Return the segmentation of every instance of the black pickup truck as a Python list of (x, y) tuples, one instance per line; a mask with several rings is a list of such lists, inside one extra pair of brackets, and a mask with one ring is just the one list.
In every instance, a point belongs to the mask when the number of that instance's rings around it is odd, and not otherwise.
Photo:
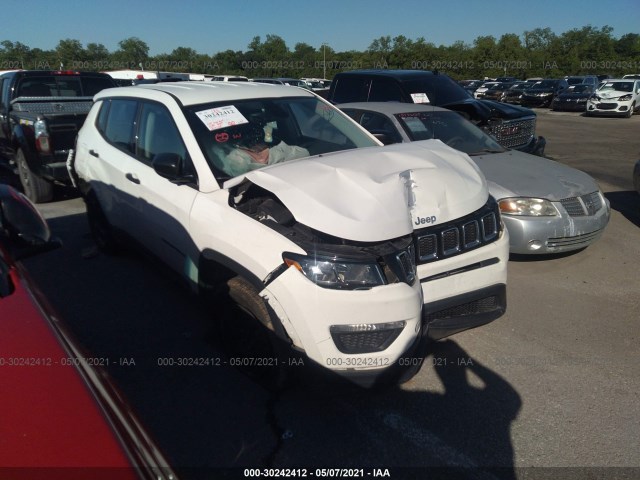
[(446, 75), (435, 71), (411, 70), (356, 70), (336, 74), (332, 82), (327, 99), (335, 104), (372, 101), (385, 101), (415, 103), (426, 103), (456, 111), (460, 113), (490, 134), (504, 147), (543, 156), (546, 140), (542, 137), (535, 136), (536, 114), (530, 109), (489, 100), (476, 100), (463, 87)]
[(67, 184), (71, 181), (66, 166), (69, 149), (73, 148), (76, 136), (92, 105), (92, 97), (103, 89), (117, 86), (107, 74), (87, 72), (18, 70), (0, 75), (0, 165), (18, 174), (25, 194), (35, 203), (49, 202), (53, 197), (55, 183)]

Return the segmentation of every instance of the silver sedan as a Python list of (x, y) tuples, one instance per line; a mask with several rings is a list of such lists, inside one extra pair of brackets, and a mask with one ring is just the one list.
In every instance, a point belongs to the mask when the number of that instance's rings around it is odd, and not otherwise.
[(489, 135), (456, 112), (428, 105), (368, 102), (337, 105), (341, 109), (385, 144), (436, 139), (470, 155), (486, 177), (491, 195), (498, 201), (503, 220), (509, 232), (511, 254), (544, 254), (565, 252), (585, 248), (601, 236), (610, 218), (610, 206), (595, 180), (584, 172), (545, 158), (503, 148)]

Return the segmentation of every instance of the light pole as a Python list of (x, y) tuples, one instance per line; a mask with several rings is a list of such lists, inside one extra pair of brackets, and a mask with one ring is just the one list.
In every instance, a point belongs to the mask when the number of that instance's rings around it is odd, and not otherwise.
[(324, 43), (322, 44), (323, 50), (323, 80), (327, 79), (326, 78), (326, 43)]

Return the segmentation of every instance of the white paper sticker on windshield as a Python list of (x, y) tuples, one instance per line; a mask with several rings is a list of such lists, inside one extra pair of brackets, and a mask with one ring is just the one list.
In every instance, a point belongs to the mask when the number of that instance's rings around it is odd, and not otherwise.
[(422, 103), (430, 103), (430, 101), (426, 93), (412, 93), (411, 95), (413, 102), (417, 104)]
[(212, 131), (241, 124), (249, 123), (248, 121), (235, 106), (231, 105), (227, 106), (214, 108), (198, 112), (195, 113), (211, 132)]

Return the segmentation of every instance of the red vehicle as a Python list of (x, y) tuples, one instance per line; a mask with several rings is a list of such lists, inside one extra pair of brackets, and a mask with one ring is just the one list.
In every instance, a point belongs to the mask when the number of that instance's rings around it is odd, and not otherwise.
[(52, 237), (48, 225), (30, 201), (22, 194), (7, 185), (0, 185), (0, 386), (0, 479), (44, 479), (53, 480), (118, 478), (123, 479), (154, 478), (177, 478), (166, 461), (109, 380), (106, 371), (83, 352), (38, 290), (33, 285), (19, 259), (56, 248), (62, 244)]

